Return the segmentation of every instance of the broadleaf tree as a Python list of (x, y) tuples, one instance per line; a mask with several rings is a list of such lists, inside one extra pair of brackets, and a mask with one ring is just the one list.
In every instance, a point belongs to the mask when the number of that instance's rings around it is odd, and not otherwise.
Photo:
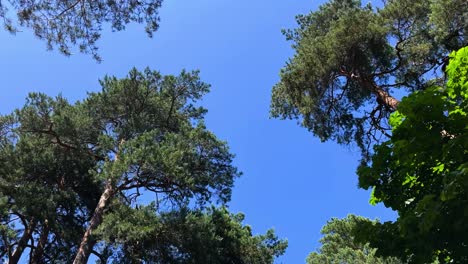
[(452, 54), (447, 69), (447, 83), (443, 86), (433, 86), (404, 98), (395, 113), (391, 115), (390, 122), (393, 128), (391, 139), (375, 147), (375, 153), (372, 157), (371, 164), (363, 165), (358, 169), (359, 185), (366, 189), (373, 188), (372, 202), (381, 202), (399, 213), (397, 221), (361, 226), (362, 231), (360, 237), (379, 249), (378, 253), (382, 255), (394, 255), (413, 263), (427, 263), (435, 259), (442, 263), (468, 263), (468, 257), (468, 121), (468, 46)]
[(11, 0), (0, 0), (0, 17), (6, 30), (12, 33), (18, 33), (23, 27), (32, 30), (35, 36), (46, 42), (48, 49), (58, 48), (60, 52), (66, 55), (70, 55), (73, 47), (77, 46), (80, 52), (89, 53), (97, 60), (101, 60), (96, 42), (100, 39), (102, 28), (108, 26), (114, 31), (120, 31), (125, 29), (126, 25), (133, 22), (138, 23), (145, 23), (145, 30), (150, 38), (159, 26), (159, 10), (162, 4), (162, 0), (126, 0), (122, 1), (110, 0), (47, 0), (33, 1)]
[(443, 82), (443, 69), (448, 61), (448, 54), (452, 51), (468, 45), (468, 2), (463, 0), (385, 0), (382, 8), (375, 8), (370, 4), (364, 5), (358, 0), (331, 0), (309, 14), (297, 16), (298, 28), (284, 31), (286, 38), (291, 41), (295, 54), (281, 71), (281, 80), (273, 89), (272, 94), (271, 113), (273, 117), (296, 119), (306, 128), (323, 141), (334, 140), (341, 144), (355, 144), (362, 150), (363, 158), (367, 159), (372, 149), (372, 144), (388, 137), (391, 133), (388, 123), (388, 116), (397, 109), (400, 100), (393, 94), (400, 89), (402, 94), (424, 89), (435, 82)]
[[(102, 261), (125, 259), (136, 261), (140, 258), (159, 263), (172, 263), (170, 257), (186, 264), (196, 260), (201, 246), (211, 244), (212, 256), (222, 262), (227, 258), (234, 263), (249, 263), (248, 254), (264, 260), (257, 263), (271, 263), (274, 258), (284, 252), (286, 242), (278, 239), (271, 230), (264, 236), (253, 236), (248, 227), (242, 226), (240, 217), (229, 213), (224, 209), (206, 209), (207, 205), (214, 203), (224, 204), (229, 201), (234, 180), (241, 174), (232, 164), (232, 156), (225, 142), (219, 140), (205, 127), (203, 120), (206, 110), (196, 102), (209, 90), (209, 85), (201, 81), (197, 71), (165, 76), (148, 69), (141, 73), (134, 69), (124, 78), (106, 77), (101, 81), (102, 91), (88, 94), (86, 99), (72, 103), (60, 96), (54, 98), (38, 93), (31, 93), (25, 105), (11, 114), (1, 117), (0, 186), (0, 218), (2, 222), (0, 249), (0, 256), (16, 264), (28, 248), (30, 263), (57, 261), (71, 263), (86, 263), (92, 253)], [(141, 203), (142, 195), (155, 197), (151, 206)], [(191, 249), (184, 241), (192, 235), (199, 239)], [(198, 228), (204, 222), (211, 224), (211, 233)], [(182, 223), (180, 229), (169, 227), (177, 225), (177, 221)], [(119, 231), (126, 230), (127, 236), (119, 236)], [(221, 216), (224, 221), (216, 222), (216, 216)], [(149, 241), (143, 248), (139, 241)], [(232, 255), (218, 255), (224, 250)], [(239, 233), (232, 237), (230, 231)], [(235, 254), (246, 254), (244, 258)], [(165, 257), (158, 260), (154, 256)]]

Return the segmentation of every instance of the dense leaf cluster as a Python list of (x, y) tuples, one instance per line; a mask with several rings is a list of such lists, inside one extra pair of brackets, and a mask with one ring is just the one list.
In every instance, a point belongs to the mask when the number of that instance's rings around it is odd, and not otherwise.
[(375, 154), (370, 165), (362, 165), (358, 170), (360, 187), (373, 189), (372, 202), (381, 202), (399, 213), (397, 222), (389, 222), (365, 227), (363, 237), (379, 249), (379, 253), (385, 255), (395, 255), (415, 263), (427, 263), (436, 258), (441, 262), (464, 263), (468, 262), (468, 226), (466, 222), (468, 215), (468, 64), (468, 46), (452, 54), (447, 69), (448, 82), (444, 87), (434, 86), (420, 92), (416, 92), (403, 99), (396, 112), (391, 116), (390, 120), (393, 130), (391, 139), (375, 147)]
[(154, 204), (137, 210), (126, 208), (119, 208), (111, 213), (106, 219), (100, 229), (106, 240), (117, 249), (113, 253), (113, 259), (115, 263), (138, 263), (142, 261), (146, 263), (221, 263), (234, 263), (238, 264), (259, 263), (273, 263), (274, 258), (282, 254), (287, 246), (287, 242), (279, 240), (271, 229), (264, 235), (252, 236), (251, 227), (241, 225), (244, 218), (243, 214), (230, 214), (226, 208), (218, 208), (212, 207), (204, 211), (183, 210), (164, 213), (158, 216), (154, 215)]
[(318, 252), (314, 252), (309, 255), (307, 259), (307, 264), (342, 264), (402, 264), (403, 262), (393, 257), (385, 258), (375, 256), (376, 249), (369, 246), (369, 243), (365, 243), (357, 242), (354, 236), (354, 233), (358, 224), (363, 222), (368, 223), (376, 223), (365, 218), (353, 215), (349, 215), (345, 218), (341, 219), (333, 218), (322, 228), (321, 232), (323, 236), (320, 240), (322, 245)]

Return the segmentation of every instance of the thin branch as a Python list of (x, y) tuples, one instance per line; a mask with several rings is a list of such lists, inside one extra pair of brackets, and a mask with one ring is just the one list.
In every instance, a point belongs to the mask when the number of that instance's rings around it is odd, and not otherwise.
[(95, 255), (96, 256), (100, 259), (101, 263), (103, 264), (107, 263), (107, 258), (103, 255), (100, 253), (99, 253), (93, 249), (92, 251), (91, 249), (91, 254)]
[(70, 6), (68, 7), (64, 10), (54, 17), (54, 19), (57, 19), (58, 18), (69, 11), (73, 9), (81, 2), (82, 2), (82, 0), (78, 0)]
[(379, 73), (374, 73), (373, 76), (381, 76), (386, 75), (392, 73), (400, 68), (402, 65), (403, 57), (402, 59), (401, 52), (403, 51), (399, 46), (403, 41), (407, 41), (406, 40), (400, 39), (396, 44), (395, 46), (398, 63), (392, 68), (385, 71), (377, 72)]

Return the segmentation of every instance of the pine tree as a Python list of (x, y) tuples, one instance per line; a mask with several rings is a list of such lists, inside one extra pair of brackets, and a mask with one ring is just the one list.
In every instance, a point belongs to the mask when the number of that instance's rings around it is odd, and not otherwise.
[(380, 10), (369, 5), (363, 6), (359, 0), (332, 0), (310, 14), (297, 16), (298, 29), (284, 31), (288, 40), (292, 41), (295, 54), (281, 71), (281, 81), (273, 88), (271, 113), (274, 117), (298, 119), (302, 125), (322, 140), (335, 140), (341, 144), (357, 144), (367, 159), (373, 143), (389, 137), (388, 115), (397, 109), (399, 101), (393, 94), (400, 89), (404, 94), (424, 89), (434, 83), (443, 83), (442, 69), (447, 65), (449, 53), (462, 47), (468, 45), (468, 2), (461, 0), (388, 0)]
[(159, 10), (163, 0), (129, 0), (121, 1), (95, 0), (91, 1), (81, 0), (49, 0), (33, 1), (9, 0), (0, 2), (0, 17), (3, 21), (5, 29), (15, 34), (23, 27), (32, 29), (36, 37), (45, 41), (48, 49), (57, 48), (62, 54), (71, 55), (71, 48), (77, 46), (82, 53), (91, 53), (97, 61), (101, 61), (96, 43), (100, 37), (103, 24), (109, 23), (113, 31), (120, 31), (125, 29), (126, 25), (132, 22), (145, 23), (145, 29), (150, 38), (159, 26)]
[[(0, 155), (0, 218), (2, 222), (0, 256), (8, 259), (10, 263), (17, 263), (28, 247), (31, 263), (41, 263), (52, 261), (72, 263), (86, 263), (92, 253), (104, 262), (108, 259), (131, 259), (140, 258), (159, 263), (173, 263), (171, 258), (192, 263), (201, 257), (200, 253), (203, 248), (218, 262), (249, 263), (249, 258), (261, 258), (257, 263), (271, 263), (275, 257), (283, 253), (286, 245), (270, 231), (264, 236), (252, 236), (249, 228), (242, 226), (240, 215), (231, 215), (224, 209), (205, 209), (211, 203), (224, 204), (229, 201), (234, 180), (241, 175), (232, 164), (233, 157), (225, 142), (219, 140), (204, 126), (203, 119), (207, 110), (198, 105), (198, 101), (209, 89), (209, 85), (200, 80), (197, 71), (191, 72), (182, 71), (178, 76), (164, 76), (148, 69), (141, 73), (134, 69), (124, 78), (106, 77), (101, 81), (102, 91), (88, 94), (86, 99), (72, 104), (60, 96), (54, 98), (38, 93), (31, 93), (24, 107), (0, 119), (1, 136)], [(151, 206), (142, 203), (142, 198), (150, 195), (156, 197)], [(197, 244), (189, 246), (184, 239), (197, 234), (201, 237), (190, 238)], [(202, 225), (209, 225), (210, 230), (204, 231)]]

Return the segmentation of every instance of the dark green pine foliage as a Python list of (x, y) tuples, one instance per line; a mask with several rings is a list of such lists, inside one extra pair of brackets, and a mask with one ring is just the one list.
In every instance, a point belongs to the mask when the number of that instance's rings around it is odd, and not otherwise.
[(468, 263), (468, 89), (468, 46), (451, 55), (447, 71), (448, 83), (444, 86), (433, 86), (404, 98), (395, 113), (391, 116), (390, 121), (393, 128), (391, 139), (376, 146), (371, 164), (362, 166), (358, 169), (359, 185), (364, 189), (373, 188), (372, 203), (380, 202), (398, 212), (399, 216), (396, 222), (388, 222), (381, 224), (363, 225), (360, 236), (363, 241), (371, 241), (371, 245), (378, 248), (378, 254), (397, 256), (412, 263), (428, 263), (435, 259), (443, 263)]
[(58, 48), (60, 52), (69, 56), (73, 47), (78, 45), (80, 52), (92, 54), (96, 60), (101, 61), (96, 43), (100, 39), (102, 27), (108, 24), (113, 31), (120, 31), (125, 29), (126, 25), (133, 22), (146, 24), (145, 30), (150, 37), (159, 28), (159, 10), (163, 0), (126, 0), (122, 1), (110, 0), (46, 0), (34, 1), (12, 0), (0, 0), (0, 17), (6, 30), (12, 33), (18, 32), (22, 27), (31, 29), (36, 37), (45, 41), (48, 49)]
[[(134, 259), (139, 256), (150, 259), (156, 263), (171, 263), (170, 258), (178, 259), (179, 251), (173, 249), (179, 246), (187, 261), (194, 259), (202, 249), (189, 248), (181, 238), (188, 235), (182, 227), (178, 230), (169, 227), (182, 221), (189, 229), (204, 221), (217, 225), (215, 221), (207, 220), (218, 212), (226, 217), (226, 224), (219, 222), (219, 226), (212, 226), (216, 231), (205, 235), (200, 229), (192, 230), (201, 234), (198, 246), (214, 243), (210, 248), (216, 256), (225, 246), (216, 242), (232, 239), (226, 250), (232, 253), (252, 252), (253, 257), (263, 258), (265, 263), (271, 263), (272, 259), (284, 251), (285, 244), (270, 232), (264, 236), (252, 237), (248, 228), (242, 226), (238, 216), (230, 215), (222, 209), (204, 210), (205, 206), (214, 202), (226, 203), (230, 198), (234, 179), (241, 174), (231, 165), (233, 156), (228, 150), (226, 143), (219, 140), (203, 125), (203, 117), (207, 110), (199, 106), (197, 101), (209, 90), (209, 86), (200, 80), (197, 72), (183, 72), (177, 76), (163, 76), (157, 72), (132, 70), (126, 78), (105, 77), (101, 82), (102, 91), (89, 94), (86, 99), (72, 104), (62, 97), (51, 98), (43, 94), (31, 94), (24, 107), (9, 115), (1, 117), (0, 182), (0, 219), (2, 223), (0, 231), (0, 256), (15, 264), (27, 247), (32, 264), (54, 261), (69, 263), (86, 263), (92, 253), (104, 262), (113, 259)], [(115, 230), (128, 230), (126, 239), (113, 239), (119, 233)], [(142, 201), (150, 198), (155, 201), (151, 208), (143, 206)], [(238, 235), (233, 235), (223, 227), (237, 229)], [(146, 247), (139, 247), (140, 240), (152, 242)], [(108, 229), (106, 223), (113, 222), (113, 229)], [(155, 260), (152, 255), (166, 258)], [(191, 212), (184, 214), (189, 206)], [(244, 263), (233, 259), (234, 263)]]
[(252, 236), (251, 227), (241, 225), (244, 218), (243, 214), (230, 214), (226, 208), (217, 208), (213, 207), (203, 210), (193, 210), (187, 209), (183, 210), (166, 212), (158, 216), (154, 214), (154, 204), (135, 210), (128, 207), (119, 206), (110, 213), (99, 230), (107, 243), (116, 249), (110, 257), (114, 263), (165, 263), (195, 264), (200, 263), (234, 263), (238, 264), (263, 263), (273, 263), (274, 258), (283, 254), (287, 246), (287, 242), (279, 240), (271, 229), (264, 235)]
[(392, 95), (399, 88), (405, 93), (423, 89), (428, 86), (428, 76), (435, 76), (430, 82), (436, 81), (440, 82), (443, 77), (440, 70), (444, 68), (448, 60), (447, 54), (468, 44), (468, 2), (463, 0), (385, 0), (383, 8), (377, 9), (368, 4), (363, 6), (360, 0), (331, 0), (310, 14), (297, 16), (298, 29), (284, 31), (286, 38), (291, 41), (295, 54), (281, 71), (281, 80), (273, 89), (272, 94), (271, 113), (273, 117), (296, 119), (306, 128), (323, 141), (334, 140), (341, 144), (357, 144), (367, 159), (372, 143), (389, 136), (388, 115), (397, 109), (399, 100)]
[(363, 217), (352, 215), (348, 215), (347, 217), (342, 219), (334, 218), (328, 221), (326, 225), (322, 228), (321, 232), (323, 236), (320, 240), (322, 245), (317, 252), (313, 252), (307, 257), (306, 264), (402, 264), (403, 262), (394, 257), (384, 258), (375, 255), (376, 249), (371, 247), (368, 243), (359, 243), (355, 238), (356, 226), (360, 223), (377, 223), (375, 222)]
[(13, 115), (1, 117), (0, 174), (0, 210), (1, 214), (0, 243), (0, 259), (8, 257), (10, 263), (17, 263), (26, 247), (31, 247), (30, 241), (35, 238), (35, 249), (30, 251), (34, 253), (29, 257), (36, 263), (45, 260), (52, 260), (69, 262), (73, 260), (70, 251), (81, 238), (84, 226), (90, 213), (94, 209), (102, 189), (96, 182), (90, 170), (95, 164), (94, 158), (74, 149), (65, 149), (61, 146), (50, 142), (48, 138), (42, 135), (31, 132), (20, 124), (40, 122), (31, 116), (36, 112), (48, 113), (53, 108), (57, 110), (65, 106), (65, 102), (61, 97), (54, 101), (44, 96), (36, 95), (31, 95), (27, 108), (18, 111)]

